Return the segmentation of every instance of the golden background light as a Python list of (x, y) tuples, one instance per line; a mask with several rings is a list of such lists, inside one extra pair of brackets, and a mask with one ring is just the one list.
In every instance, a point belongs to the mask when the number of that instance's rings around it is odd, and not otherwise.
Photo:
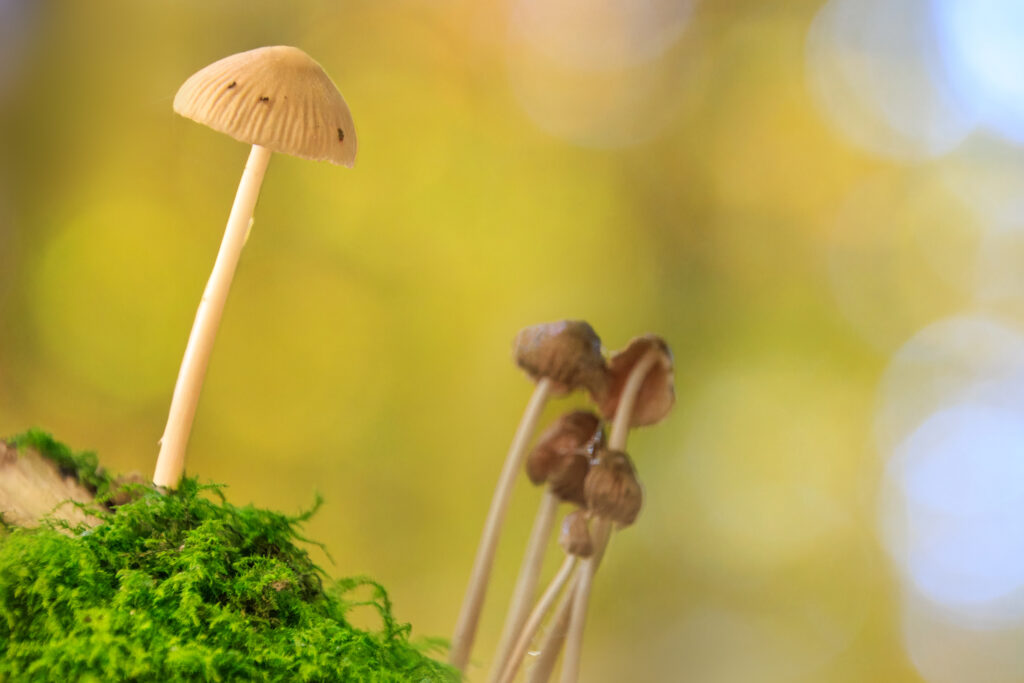
[[(415, 636), (450, 636), (501, 460), (532, 385), (510, 361), (511, 339), (526, 325), (566, 318), (588, 319), (610, 350), (647, 331), (663, 335), (675, 351), (677, 406), (665, 423), (637, 431), (629, 443), (647, 501), (636, 524), (616, 537), (596, 582), (583, 657), (584, 680), (742, 682), (963, 681), (989, 660), (1010, 680), (1022, 679), (1016, 587), (1024, 502), (1009, 494), (973, 523), (970, 493), (955, 479), (964, 451), (928, 447), (936, 432), (961, 445), (978, 429), (1001, 435), (976, 456), (983, 490), (1020, 460), (1020, 390), (1009, 378), (1023, 365), (1024, 280), (1020, 278), (1024, 153), (1015, 143), (1015, 92), (971, 41), (992, 17), (979, 10), (965, 19), (946, 0), (860, 3), (809, 0), (770, 7), (758, 2), (325, 1), (44, 3), (0, 1), (0, 435), (39, 425), (77, 448), (95, 449), (111, 469), (151, 473), (180, 357), (245, 158), (246, 147), (172, 114), (171, 100), (185, 77), (222, 56), (264, 45), (296, 44), (324, 66), (353, 110), (360, 153), (353, 170), (278, 156), (270, 167), (227, 305), (189, 445), (188, 471), (228, 485), (230, 499), (295, 512), (321, 494), (327, 502), (306, 528), (335, 558), (311, 549), (332, 575), (369, 574), (384, 583)], [(474, 654), (476, 681), (494, 646), (540, 490), (517, 484)], [(982, 612), (958, 609), (944, 577), (975, 522), (992, 533), (965, 571), (1007, 579)], [(945, 534), (941, 557), (923, 554), (915, 529)], [(937, 495), (948, 525), (920, 527)], [(574, 397), (548, 406), (545, 423), (582, 400)], [(1014, 46), (1000, 38), (995, 53), (1012, 62)], [(546, 570), (560, 560), (553, 544)]]

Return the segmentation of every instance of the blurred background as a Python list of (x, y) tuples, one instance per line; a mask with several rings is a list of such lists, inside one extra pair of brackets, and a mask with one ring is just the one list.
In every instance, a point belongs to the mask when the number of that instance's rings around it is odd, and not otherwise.
[[(151, 473), (178, 366), (248, 150), (244, 145), (172, 114), (172, 96), (191, 72), (228, 54), (264, 45), (296, 44), (322, 63), (352, 107), (360, 141), (354, 170), (274, 156), (230, 297), (192, 434), (188, 471), (228, 485), (230, 499), (297, 513), (321, 493), (327, 503), (306, 528), (334, 557), (311, 551), (333, 576), (368, 573), (384, 583), (417, 636), (450, 636), (501, 460), (533, 385), (510, 362), (510, 340), (525, 325), (565, 318), (586, 318), (613, 350), (642, 332), (661, 333), (676, 352), (678, 404), (667, 422), (637, 431), (629, 446), (646, 487), (646, 506), (636, 525), (616, 537), (598, 579), (584, 653), (585, 681), (694, 681), (716, 683), (902, 681), (994, 683), (1024, 680), (1024, 77), (1024, 5), (1013, 0), (795, 0), (629, 0), (101, 1), (85, 3), (0, 0), (0, 435), (39, 425), (77, 448), (95, 449), (110, 469)], [(523, 478), (517, 488), (476, 648), (473, 678), (483, 679), (539, 495)], [(583, 401), (577, 397), (549, 405), (548, 419)]]

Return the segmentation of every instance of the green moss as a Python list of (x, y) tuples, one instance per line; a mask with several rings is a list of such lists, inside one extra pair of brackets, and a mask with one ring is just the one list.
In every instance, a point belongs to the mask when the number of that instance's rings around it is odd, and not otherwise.
[(38, 429), (31, 429), (7, 440), (11, 444), (20, 450), (29, 447), (56, 464), (61, 474), (67, 476), (73, 476), (84, 486), (94, 494), (105, 495), (114, 481), (98, 463), (97, 456), (92, 452), (75, 453), (66, 445), (57, 441), (48, 433)]
[[(296, 528), (310, 513), (295, 518), (249, 506), (239, 508), (225, 501), (218, 487), (201, 485), (187, 478), (178, 491), (165, 495), (149, 487), (137, 486), (138, 498), (111, 511), (98, 506), (94, 513), (105, 521), (92, 529), (70, 529), (58, 522), (36, 529), (16, 529), (0, 540), (0, 680), (151, 680), (414, 681), (455, 681), (459, 676), (408, 642), (409, 627), (395, 621), (384, 589), (369, 579), (347, 579), (325, 588), (322, 571), (311, 562)], [(81, 474), (101, 492), (113, 484), (90, 457), (79, 456), (41, 433), (31, 432), (14, 440), (37, 449)], [(347, 610), (368, 603), (380, 613), (382, 627), (374, 633), (352, 627), (345, 618)], [(349, 596), (370, 590), (370, 599), (358, 601)]]

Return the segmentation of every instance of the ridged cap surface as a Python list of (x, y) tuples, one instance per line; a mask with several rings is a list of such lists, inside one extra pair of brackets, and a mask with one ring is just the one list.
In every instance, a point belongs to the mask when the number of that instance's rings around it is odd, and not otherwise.
[(520, 331), (514, 343), (514, 357), (517, 364), (536, 382), (545, 377), (553, 382), (553, 393), (560, 396), (584, 387), (594, 395), (602, 395), (607, 381), (607, 364), (601, 352), (601, 342), (593, 328), (585, 321), (567, 320), (531, 326)]
[(632, 525), (642, 507), (643, 491), (637, 479), (635, 469), (628, 455), (623, 451), (603, 450), (597, 456), (597, 462), (589, 469), (584, 484), (584, 494), (587, 507), (596, 515), (609, 519), (622, 526)]
[(174, 98), (173, 107), (175, 112), (247, 143), (261, 145), (274, 151), (312, 160), (325, 160), (348, 167), (352, 166), (356, 157), (357, 141), (352, 116), (341, 94), (319, 64), (298, 48), (282, 46), (260, 48), (226, 57), (198, 71), (183, 84)]

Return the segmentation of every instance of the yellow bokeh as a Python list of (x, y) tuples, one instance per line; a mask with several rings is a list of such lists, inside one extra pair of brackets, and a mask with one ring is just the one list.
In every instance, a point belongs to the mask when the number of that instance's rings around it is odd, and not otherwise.
[[(645, 488), (645, 505), (637, 524), (617, 535), (597, 581), (583, 657), (585, 681), (830, 682), (921, 680), (909, 654), (936, 651), (901, 631), (904, 589), (877, 536), (883, 456), (932, 411), (925, 374), (944, 377), (944, 363), (918, 364), (916, 340), (927, 325), (975, 313), (1021, 319), (1024, 283), (1015, 269), (1020, 246), (1019, 150), (980, 131), (946, 157), (900, 162), (845, 134), (814, 91), (813, 56), (870, 71), (881, 61), (846, 45), (807, 41), (820, 3), (610, 2), (446, 1), (136, 2), (106, 0), (92, 4), (0, 3), (0, 18), (23, 37), (0, 46), (0, 436), (40, 425), (77, 448), (93, 448), (111, 468), (151, 472), (181, 356), (246, 157), (247, 146), (172, 114), (173, 93), (192, 72), (219, 57), (263, 45), (296, 44), (324, 65), (353, 109), (360, 153), (353, 169), (273, 155), (216, 342), (189, 447), (188, 472), (228, 484), (230, 499), (296, 513), (321, 493), (327, 503), (306, 529), (334, 557), (310, 550), (332, 575), (370, 574), (386, 585), (414, 636), (450, 636), (501, 461), (532, 386), (510, 360), (512, 338), (525, 325), (567, 318), (591, 321), (610, 351), (647, 332), (662, 334), (675, 352), (677, 405), (669, 420), (634, 433), (629, 446)], [(540, 493), (521, 478), (514, 496), (469, 678), (483, 681)], [(1002, 369), (986, 362), (993, 342), (984, 329), (939, 358), (992, 380)], [(865, 135), (884, 126), (885, 106), (851, 99), (841, 107)], [(548, 406), (543, 423), (587, 401), (577, 395)], [(544, 564), (550, 573), (562, 557), (553, 543)]]

